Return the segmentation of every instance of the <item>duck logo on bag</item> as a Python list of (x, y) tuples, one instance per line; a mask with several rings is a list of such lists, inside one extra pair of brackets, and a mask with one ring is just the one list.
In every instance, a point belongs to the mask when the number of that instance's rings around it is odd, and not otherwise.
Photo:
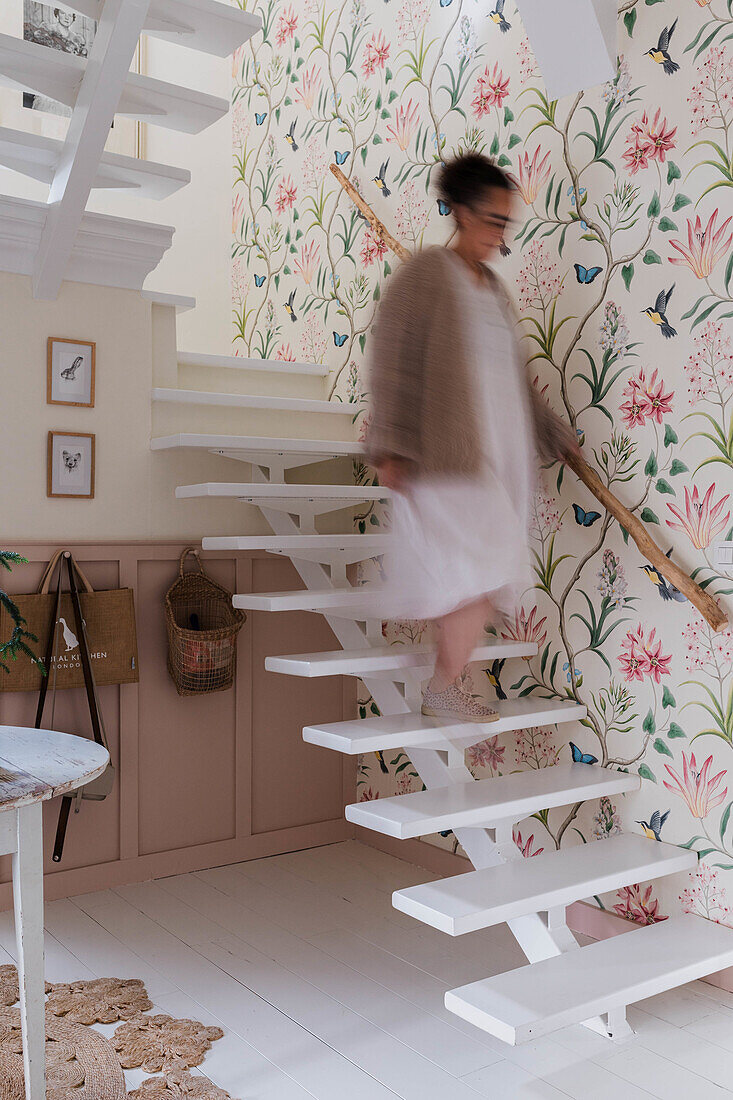
[(65, 618), (61, 617), (57, 620), (57, 626), (62, 625), (63, 638), (66, 645), (66, 651), (67, 653), (79, 647), (79, 643), (77, 638), (66, 622)]

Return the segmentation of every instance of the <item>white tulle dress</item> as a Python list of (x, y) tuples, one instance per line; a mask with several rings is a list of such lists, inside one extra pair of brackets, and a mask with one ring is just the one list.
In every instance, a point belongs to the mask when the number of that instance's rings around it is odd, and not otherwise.
[(384, 557), (389, 618), (435, 619), (484, 595), (491, 595), (496, 606), (508, 611), (517, 606), (523, 591), (532, 584), (527, 535), (536, 468), (529, 402), (524, 375), (526, 367), (518, 346), (512, 318), (504, 313), (501, 301), (488, 285), (479, 285), (462, 259), (450, 252), (460, 301), (464, 304), (463, 324), (475, 372), (474, 396), (479, 404), (484, 469), (474, 478), (423, 476), (410, 484), (408, 492), (393, 496), (391, 548)]

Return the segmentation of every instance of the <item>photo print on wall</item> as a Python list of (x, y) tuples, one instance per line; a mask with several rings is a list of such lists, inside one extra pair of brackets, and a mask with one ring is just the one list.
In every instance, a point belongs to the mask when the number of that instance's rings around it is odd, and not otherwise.
[(47, 497), (70, 497), (93, 498), (95, 489), (95, 438), (94, 434), (54, 431), (49, 431), (48, 436), (47, 477)]
[(95, 343), (68, 339), (49, 337), (47, 347), (47, 403), (89, 407), (93, 407), (95, 402)]

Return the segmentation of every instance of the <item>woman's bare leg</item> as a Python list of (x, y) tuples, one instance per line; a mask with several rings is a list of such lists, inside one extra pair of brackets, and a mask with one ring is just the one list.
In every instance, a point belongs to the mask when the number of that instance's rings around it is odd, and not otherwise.
[(434, 674), (429, 686), (432, 691), (439, 692), (443, 691), (460, 676), (468, 662), (472, 651), (483, 627), (491, 616), (492, 608), (490, 600), (485, 596), (457, 609), (438, 620), (438, 646)]

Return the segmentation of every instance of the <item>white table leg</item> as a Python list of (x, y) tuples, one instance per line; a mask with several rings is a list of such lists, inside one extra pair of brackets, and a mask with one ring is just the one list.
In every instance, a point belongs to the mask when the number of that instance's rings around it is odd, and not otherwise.
[(44, 973), (42, 803), (37, 802), (17, 810), (17, 849), (12, 858), (13, 888), (24, 1062), (26, 1100), (45, 1100), (45, 988)]

